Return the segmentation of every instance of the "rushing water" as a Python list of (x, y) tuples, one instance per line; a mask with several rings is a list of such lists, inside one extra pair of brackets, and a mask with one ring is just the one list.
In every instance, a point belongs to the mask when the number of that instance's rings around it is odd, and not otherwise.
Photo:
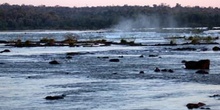
[[(218, 98), (210, 98), (209, 96), (216, 94), (220, 94), (220, 72), (220, 67), (220, 52), (213, 52), (212, 47), (217, 45), (190, 45), (188, 46), (197, 48), (197, 51), (174, 51), (171, 49), (179, 47), (161, 46), (134, 46), (136, 47), (115, 45), (104, 47), (37, 47), (25, 48), (7, 47), (1, 44), (0, 50), (6, 49), (10, 49), (11, 53), (0, 53), (0, 109), (5, 110), (94, 110), (187, 110), (186, 103), (194, 103), (203, 102), (213, 110), (220, 110), (220, 103)], [(167, 33), (145, 32), (113, 32), (81, 31), (50, 31), (30, 32), (26, 31), (24, 32), (0, 32), (0, 39), (5, 40), (14, 40), (18, 39), (27, 40), (38, 40), (42, 38), (53, 38), (57, 40), (63, 40), (65, 35), (71, 33), (77, 34), (80, 39), (106, 39), (114, 41), (118, 41), (122, 38), (124, 38), (138, 42), (149, 44), (165, 43), (169, 42), (166, 38), (172, 36), (189, 36), (193, 33)], [(185, 70), (181, 60), (199, 60), (201, 59), (210, 59), (211, 63), (209, 72), (210, 74), (203, 75), (194, 73), (197, 70)], [(60, 95), (65, 93), (66, 97), (64, 99), (56, 100), (44, 100), (45, 97), (51, 95)], [(169, 69), (173, 69), (175, 73), (157, 73), (153, 71), (157, 67)], [(66, 59), (66, 52), (90, 52), (83, 55), (77, 55), (70, 59)], [(109, 62), (109, 59), (97, 58), (107, 56), (110, 58), (119, 58), (121, 62)], [(201, 36), (219, 36), (218, 32), (209, 33), (202, 33)], [(58, 65), (50, 65), (48, 62), (54, 59), (58, 60), (62, 64)], [(152, 54), (160, 56), (157, 57), (147, 57)], [(202, 48), (207, 48), (207, 51), (201, 51)], [(140, 58), (139, 55), (144, 55), (144, 58)], [(144, 74), (139, 74), (140, 71), (144, 71)], [(123, 55), (123, 59), (118, 57)]]

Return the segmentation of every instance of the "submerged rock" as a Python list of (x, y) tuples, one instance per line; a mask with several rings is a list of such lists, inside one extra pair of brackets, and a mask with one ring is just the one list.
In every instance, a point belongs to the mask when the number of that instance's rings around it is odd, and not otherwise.
[(209, 69), (210, 64), (210, 60), (206, 59), (205, 60), (193, 61), (185, 61), (185, 65), (186, 69)]
[(49, 64), (60, 64), (58, 61), (54, 60), (52, 61), (50, 61)]
[(46, 96), (45, 99), (48, 100), (54, 100), (65, 99), (63, 98), (67, 95), (61, 94), (63, 95), (50, 96)]
[(196, 48), (186, 47), (184, 48), (177, 48), (173, 50), (180, 51), (196, 51), (197, 49)]
[(66, 56), (66, 59), (72, 59), (72, 56)]
[(197, 71), (196, 72), (196, 73), (201, 74), (208, 74), (210, 73), (204, 70), (199, 70)]

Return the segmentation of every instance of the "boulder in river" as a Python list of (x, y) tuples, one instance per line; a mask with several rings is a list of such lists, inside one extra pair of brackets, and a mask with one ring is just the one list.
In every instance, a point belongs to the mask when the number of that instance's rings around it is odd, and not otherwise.
[(186, 69), (209, 69), (210, 64), (210, 60), (206, 59), (205, 60), (193, 61), (185, 61), (185, 65)]
[(215, 46), (215, 47), (212, 48), (213, 51), (220, 51), (220, 47)]
[(197, 109), (201, 107), (207, 105), (204, 103), (201, 102), (197, 103), (189, 103), (185, 106), (189, 109)]
[(0, 53), (11, 52), (9, 49), (4, 49), (6, 50), (0, 51)]
[(49, 64), (60, 64), (58, 61), (54, 60), (52, 61), (50, 61)]

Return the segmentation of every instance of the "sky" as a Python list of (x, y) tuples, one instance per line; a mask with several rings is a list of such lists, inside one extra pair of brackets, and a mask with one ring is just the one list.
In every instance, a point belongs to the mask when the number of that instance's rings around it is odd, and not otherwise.
[(11, 4), (15, 4), (22, 5), (22, 4), (29, 5), (33, 5), (37, 6), (41, 5), (52, 6), (57, 6), (55, 5), (62, 6), (75, 7), (94, 6), (112, 6), (121, 5), (119, 6), (128, 5), (137, 5), (144, 6), (146, 5), (153, 6), (153, 4), (157, 4), (158, 5), (162, 3), (165, 3), (166, 5), (175, 6), (177, 2), (183, 6), (193, 6), (210, 7), (208, 6), (215, 7), (220, 7), (220, 0), (0, 0), (0, 4), (7, 3)]

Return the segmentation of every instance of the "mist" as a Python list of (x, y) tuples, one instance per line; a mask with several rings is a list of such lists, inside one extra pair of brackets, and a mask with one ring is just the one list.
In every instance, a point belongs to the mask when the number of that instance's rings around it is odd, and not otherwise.
[(131, 18), (121, 17), (118, 23), (119, 24), (114, 25), (112, 28), (117, 30), (128, 31), (137, 30), (141, 30), (153, 28), (155, 29), (168, 28), (172, 28), (177, 27), (177, 23), (173, 16), (165, 15), (167, 16), (161, 15), (156, 15), (158, 14), (150, 15), (146, 15), (140, 14), (136, 16), (137, 17)]

